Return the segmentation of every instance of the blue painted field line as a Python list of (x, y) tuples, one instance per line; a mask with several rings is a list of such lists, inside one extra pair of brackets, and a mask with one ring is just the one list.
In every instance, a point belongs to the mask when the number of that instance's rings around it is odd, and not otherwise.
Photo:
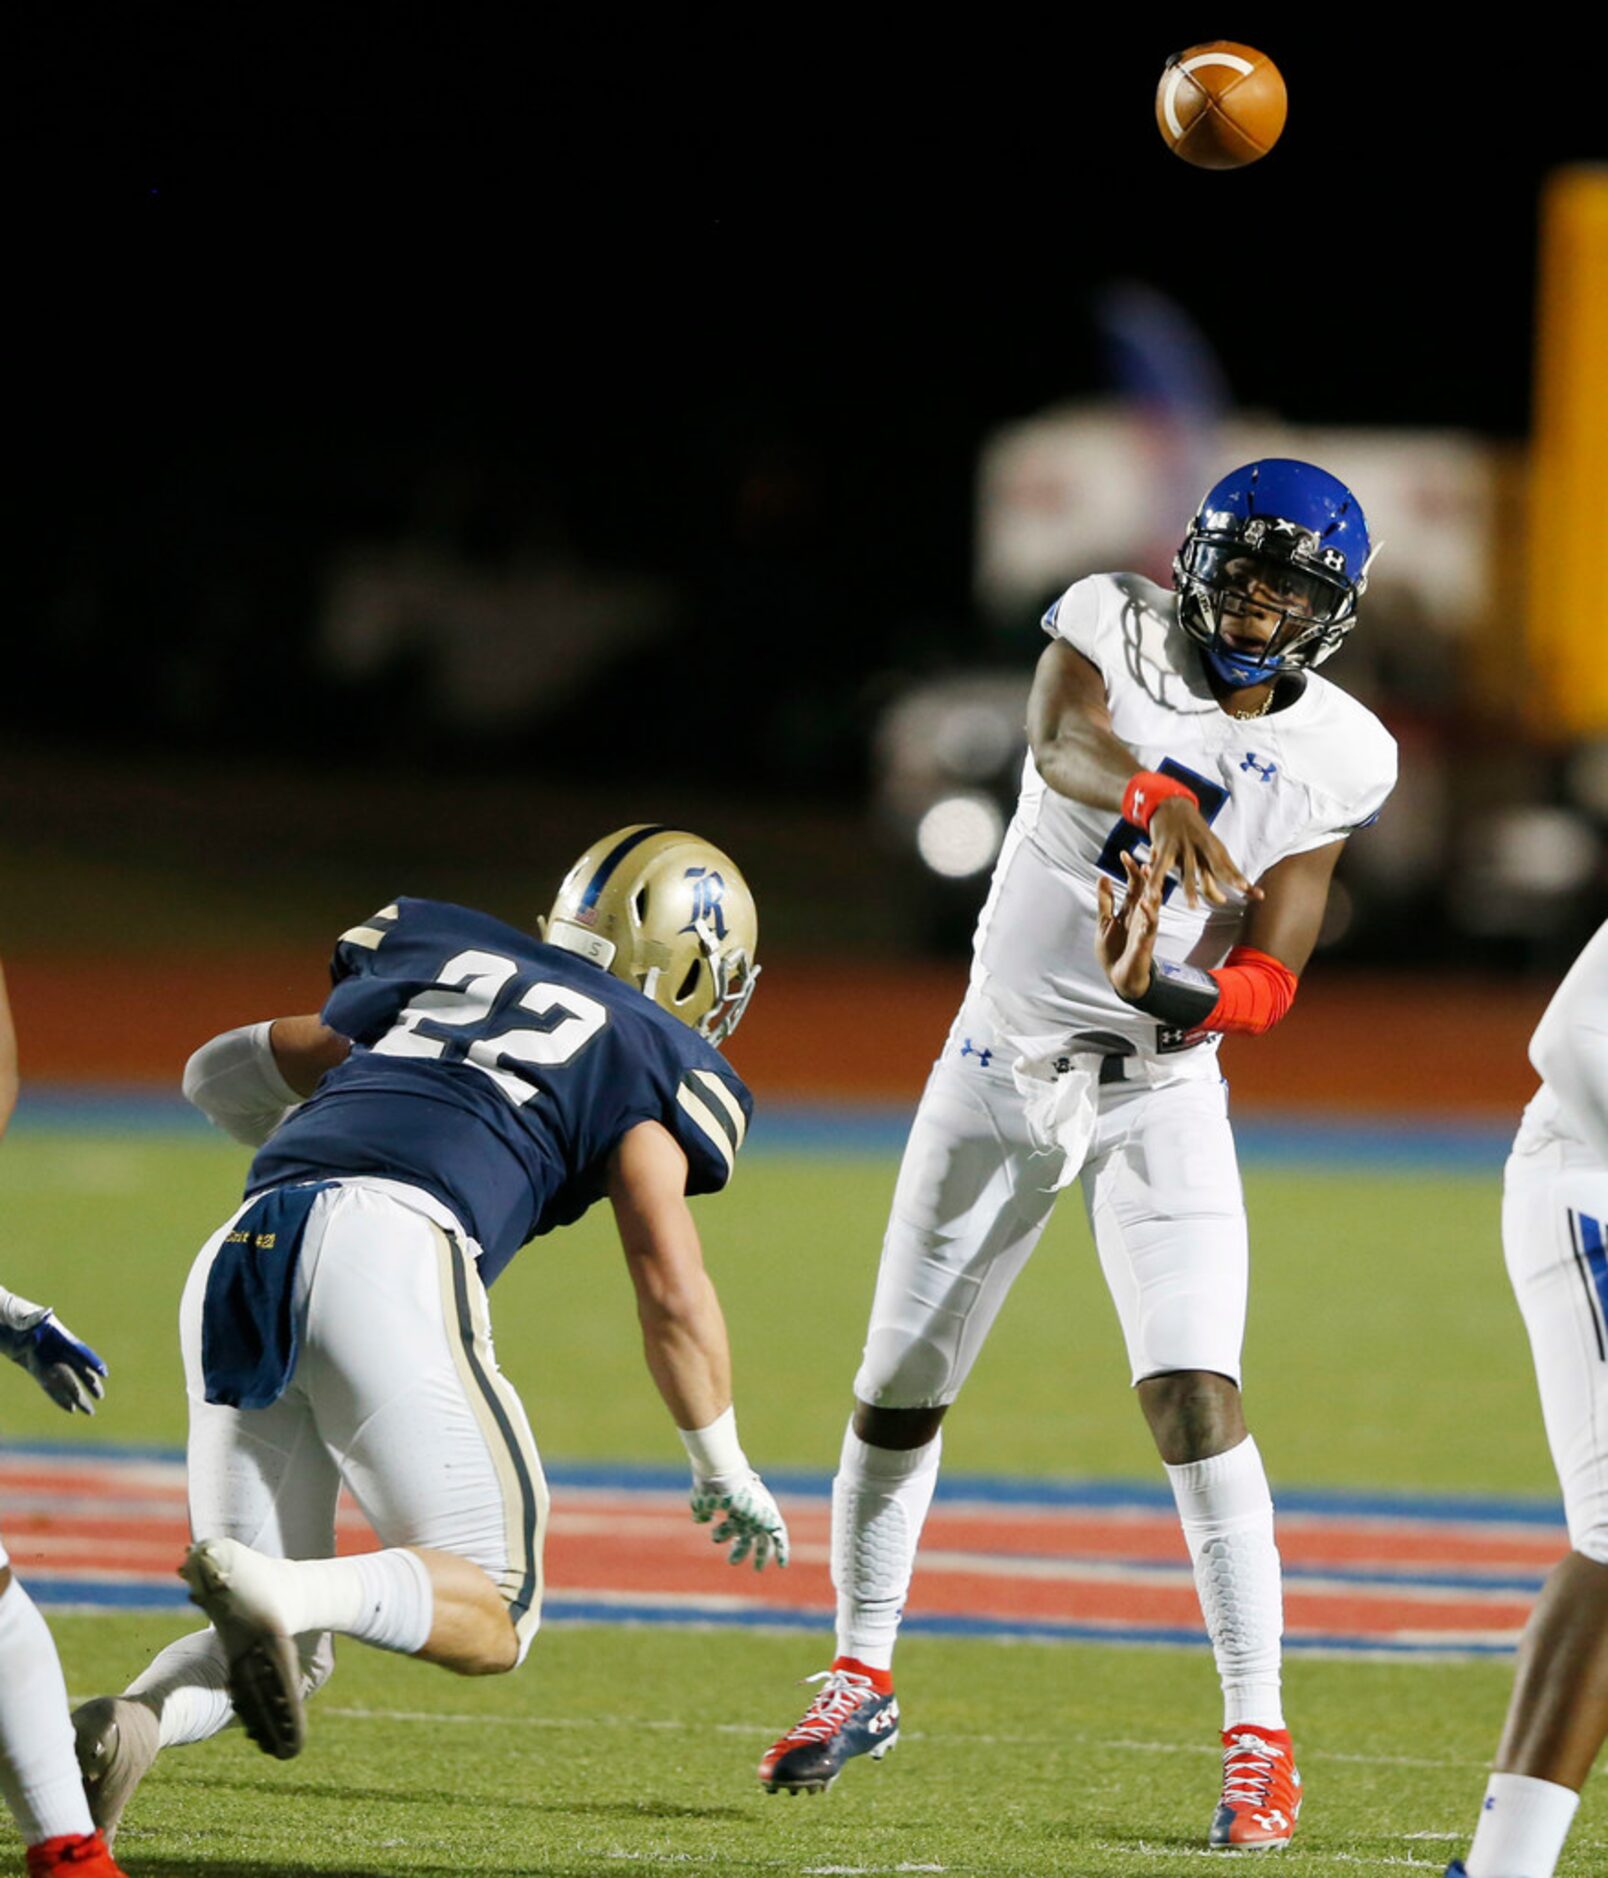
[[(1362, 1122), (1349, 1117), (1265, 1120), (1253, 1113), (1236, 1118), (1236, 1136), (1242, 1160), (1269, 1165), (1366, 1166), (1375, 1171), (1500, 1171), (1517, 1122), (1427, 1121), (1421, 1116), (1378, 1116)], [(170, 1134), (193, 1140), (224, 1141), (176, 1092), (137, 1086), (32, 1084), (23, 1089), (14, 1124), (21, 1132)], [(902, 1150), (914, 1108), (910, 1105), (845, 1101), (836, 1103), (761, 1101), (749, 1137), (749, 1151), (765, 1155), (825, 1155), (879, 1159), (895, 1158)]]
[(31, 1570), (27, 1575), (27, 1588), (36, 1602), (56, 1606), (82, 1605), (121, 1610), (159, 1610), (193, 1608), (183, 1584), (124, 1580), (99, 1580), (55, 1578)]
[[(825, 1634), (830, 1625), (830, 1613), (784, 1607), (705, 1608), (666, 1602), (618, 1602), (550, 1591), (543, 1604), (544, 1622), (556, 1625), (639, 1625), (670, 1628), (704, 1627), (749, 1631), (778, 1631)], [(909, 1614), (901, 1627), (906, 1635), (1009, 1642), (1171, 1646), (1203, 1649), (1208, 1646), (1204, 1631), (1181, 1627), (1153, 1628)], [(81, 1606), (116, 1612), (179, 1612), (192, 1608), (183, 1586), (53, 1578), (31, 1573), (28, 1588), (37, 1601), (54, 1608)], [(1286, 1653), (1371, 1653), (1404, 1658), (1445, 1655), (1499, 1657), (1512, 1654), (1509, 1643), (1458, 1639), (1409, 1641), (1337, 1634), (1284, 1637)]]
[[(1276, 1489), (1276, 1505), (1279, 1515), (1458, 1524), (1506, 1524), (1533, 1527), (1563, 1527), (1562, 1505), (1555, 1499), (1336, 1488)], [(1142, 1481), (1012, 1477), (957, 1473), (941, 1476), (937, 1498), (947, 1509), (968, 1502), (985, 1506), (1174, 1513), (1174, 1500), (1168, 1487)], [(684, 1494), (688, 1476), (676, 1465), (547, 1461), (543, 1468), (551, 1485), (579, 1490)], [(62, 1441), (0, 1441), (0, 1456), (35, 1457), (60, 1461), (184, 1463), (184, 1450), (174, 1447)], [(774, 1490), (802, 1499), (829, 1500), (832, 1476), (823, 1470), (767, 1469), (766, 1478)]]

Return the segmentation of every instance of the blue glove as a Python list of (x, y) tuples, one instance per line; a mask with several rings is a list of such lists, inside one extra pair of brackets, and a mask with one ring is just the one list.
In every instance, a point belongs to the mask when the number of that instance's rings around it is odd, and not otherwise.
[(36, 1305), (0, 1288), (0, 1352), (27, 1370), (51, 1399), (68, 1412), (95, 1413), (95, 1402), (104, 1395), (105, 1363), (93, 1349), (73, 1336), (48, 1307)]

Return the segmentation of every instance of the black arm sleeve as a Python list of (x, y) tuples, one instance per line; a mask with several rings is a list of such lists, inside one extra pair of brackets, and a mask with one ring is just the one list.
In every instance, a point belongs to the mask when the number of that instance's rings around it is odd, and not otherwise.
[(1150, 985), (1138, 999), (1127, 1000), (1136, 1008), (1156, 1018), (1171, 1029), (1192, 1030), (1204, 1024), (1219, 1001), (1220, 987), (1208, 972), (1193, 965), (1153, 961)]

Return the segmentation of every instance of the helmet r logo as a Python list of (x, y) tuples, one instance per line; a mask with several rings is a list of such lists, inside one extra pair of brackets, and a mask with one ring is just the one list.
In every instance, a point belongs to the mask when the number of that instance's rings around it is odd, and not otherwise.
[(726, 938), (726, 927), (722, 906), (725, 890), (725, 882), (719, 872), (695, 867), (686, 870), (684, 877), (693, 882), (692, 918), (680, 931), (694, 931), (701, 922), (709, 921), (718, 940)]

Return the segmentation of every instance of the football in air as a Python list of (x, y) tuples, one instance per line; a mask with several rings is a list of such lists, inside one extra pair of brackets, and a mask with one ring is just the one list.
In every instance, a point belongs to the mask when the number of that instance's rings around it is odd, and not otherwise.
[(1156, 94), (1156, 119), (1163, 138), (1175, 154), (1194, 166), (1209, 169), (1237, 169), (1262, 158), (1274, 146), (1284, 127), (1287, 111), (1286, 85), (1277, 67), (1265, 54), (1237, 42), (1218, 40), (1195, 45), (1167, 60)]

